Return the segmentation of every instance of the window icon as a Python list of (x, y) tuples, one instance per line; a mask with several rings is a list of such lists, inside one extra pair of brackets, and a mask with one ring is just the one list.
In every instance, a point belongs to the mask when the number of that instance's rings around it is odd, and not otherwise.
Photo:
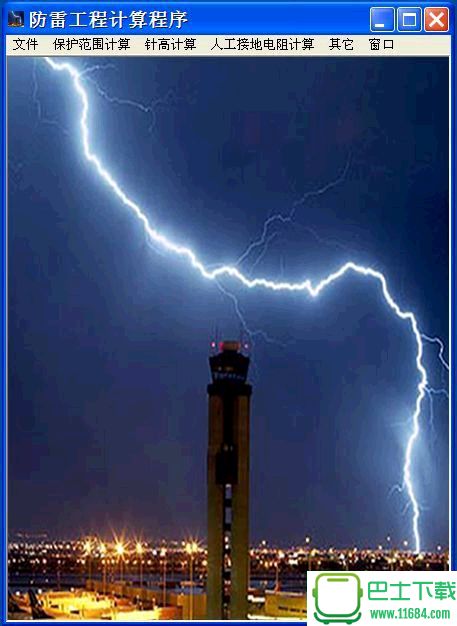
[(395, 29), (395, 9), (392, 7), (371, 7), (370, 10), (370, 28), (371, 32), (393, 32)]
[(424, 27), (425, 31), (434, 32), (448, 32), (449, 28), (449, 11), (448, 7), (432, 7), (424, 9)]
[(8, 13), (8, 26), (11, 27), (24, 27), (24, 11), (19, 11), (9, 10)]
[(420, 7), (410, 7), (404, 8), (402, 7), (397, 9), (397, 30), (400, 32), (420, 32), (422, 29), (422, 15)]
[(315, 581), (315, 585), (312, 591), (314, 599), (316, 612), (313, 614), (316, 620), (325, 624), (330, 624), (333, 622), (343, 622), (350, 624), (358, 621), (361, 617), (360, 609), (363, 592), (360, 579), (355, 573), (339, 573), (323, 573), (318, 575)]

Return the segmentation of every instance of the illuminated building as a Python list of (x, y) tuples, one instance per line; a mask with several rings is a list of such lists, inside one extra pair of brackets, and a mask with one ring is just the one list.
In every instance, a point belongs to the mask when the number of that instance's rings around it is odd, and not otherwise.
[(307, 608), (306, 595), (302, 593), (290, 593), (266, 591), (265, 596), (265, 615), (269, 617), (280, 618), (306, 619), (307, 615)]
[(246, 619), (248, 607), (247, 597), (249, 570), (249, 423), (251, 386), (246, 383), (250, 359), (241, 353), (239, 342), (221, 342), (219, 352), (210, 357), (212, 383), (208, 385), (209, 405), (208, 470), (207, 480), (208, 494), (208, 567), (207, 590), (207, 619)]

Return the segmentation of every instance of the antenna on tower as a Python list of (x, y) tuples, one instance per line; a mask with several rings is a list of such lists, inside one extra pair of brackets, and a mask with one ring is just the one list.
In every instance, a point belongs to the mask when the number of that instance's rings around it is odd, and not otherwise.
[(214, 330), (213, 337), (210, 343), (210, 347), (212, 352), (217, 352), (219, 343), (218, 344), (218, 339), (219, 335), (218, 326), (216, 325)]
[(240, 335), (239, 340), (240, 348), (242, 352), (249, 353), (250, 347), (250, 345), (248, 339), (247, 339), (245, 330), (242, 324), (240, 324)]

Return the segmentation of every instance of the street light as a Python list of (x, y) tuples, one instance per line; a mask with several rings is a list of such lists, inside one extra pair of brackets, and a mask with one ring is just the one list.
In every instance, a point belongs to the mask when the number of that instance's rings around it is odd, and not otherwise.
[(166, 579), (167, 557), (167, 550), (163, 547), (160, 552), (160, 556), (162, 557), (163, 561), (163, 595), (162, 604), (164, 608), (166, 605)]
[(392, 536), (388, 535), (386, 537), (386, 541), (388, 545), (387, 549), (389, 553), (390, 569), (392, 572), (394, 569), (394, 549), (391, 543), (391, 537)]
[(84, 544), (84, 553), (87, 559), (88, 567), (88, 577), (89, 583), (91, 580), (91, 557), (92, 543), (90, 539), (87, 539)]
[(198, 551), (198, 547), (197, 542), (193, 541), (191, 542), (187, 542), (185, 546), (186, 553), (189, 555), (190, 584), (190, 593), (189, 614), (189, 619), (192, 620), (193, 618), (193, 564), (194, 554)]
[(279, 551), (277, 555), (276, 564), (276, 572), (275, 591), (278, 592), (279, 590), (279, 573), (281, 561), (284, 557), (285, 556), (284, 552), (280, 551)]
[(107, 550), (106, 545), (102, 542), (101, 541), (99, 548), (99, 549), (103, 564), (103, 593), (106, 594), (106, 556)]
[(143, 556), (144, 550), (143, 546), (141, 542), (137, 542), (136, 547), (136, 552), (138, 556), (139, 562), (139, 572), (140, 586), (142, 589), (143, 585)]
[(310, 536), (306, 536), (305, 539), (305, 544), (307, 545), (308, 549), (308, 571), (311, 571), (311, 550), (310, 548), (311, 538)]
[(121, 542), (117, 542), (115, 546), (115, 550), (119, 560), (120, 578), (121, 583), (123, 580), (123, 558), (125, 551), (125, 547)]

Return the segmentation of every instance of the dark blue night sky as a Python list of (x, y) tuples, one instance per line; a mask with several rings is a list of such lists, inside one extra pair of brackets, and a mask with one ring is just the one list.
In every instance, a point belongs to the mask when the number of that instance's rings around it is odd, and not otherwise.
[[(221, 337), (238, 337), (240, 324), (232, 299), (180, 260), (150, 246), (140, 225), (114, 197), (84, 159), (78, 134), (79, 105), (68, 77), (33, 59), (9, 60), (9, 531), (28, 530), (63, 535), (126, 529), (153, 538), (205, 537), (208, 351), (217, 327)], [(309, 277), (318, 280), (350, 259), (383, 271), (400, 306), (414, 311), (424, 332), (448, 340), (448, 74), (447, 59), (281, 59), (105, 60), (103, 69), (86, 74), (94, 147), (131, 197), (145, 208), (153, 225), (172, 238), (192, 247), (207, 264), (234, 263), (261, 231), (266, 217), (296, 209), (293, 223), (272, 225), (268, 250), (257, 249), (241, 266), (247, 274), (297, 280)], [(235, 295), (248, 327), (268, 334), (253, 336), (251, 444), (251, 538), (286, 545), (311, 534), (316, 545), (375, 546), (391, 534), (393, 542), (412, 541), (411, 514), (406, 496), (391, 488), (402, 480), (403, 454), (416, 394), (415, 347), (409, 327), (391, 314), (374, 283), (350, 275), (313, 301), (305, 295), (249, 291), (226, 279), (221, 286)], [(424, 549), (448, 544), (448, 414), (445, 398), (436, 397), (434, 422), (426, 398), (412, 474), (422, 507), (421, 528)], [(431, 385), (444, 385), (435, 346), (425, 346)], [(125, 99), (153, 106), (148, 114)], [(325, 192), (309, 195), (333, 182)]]

